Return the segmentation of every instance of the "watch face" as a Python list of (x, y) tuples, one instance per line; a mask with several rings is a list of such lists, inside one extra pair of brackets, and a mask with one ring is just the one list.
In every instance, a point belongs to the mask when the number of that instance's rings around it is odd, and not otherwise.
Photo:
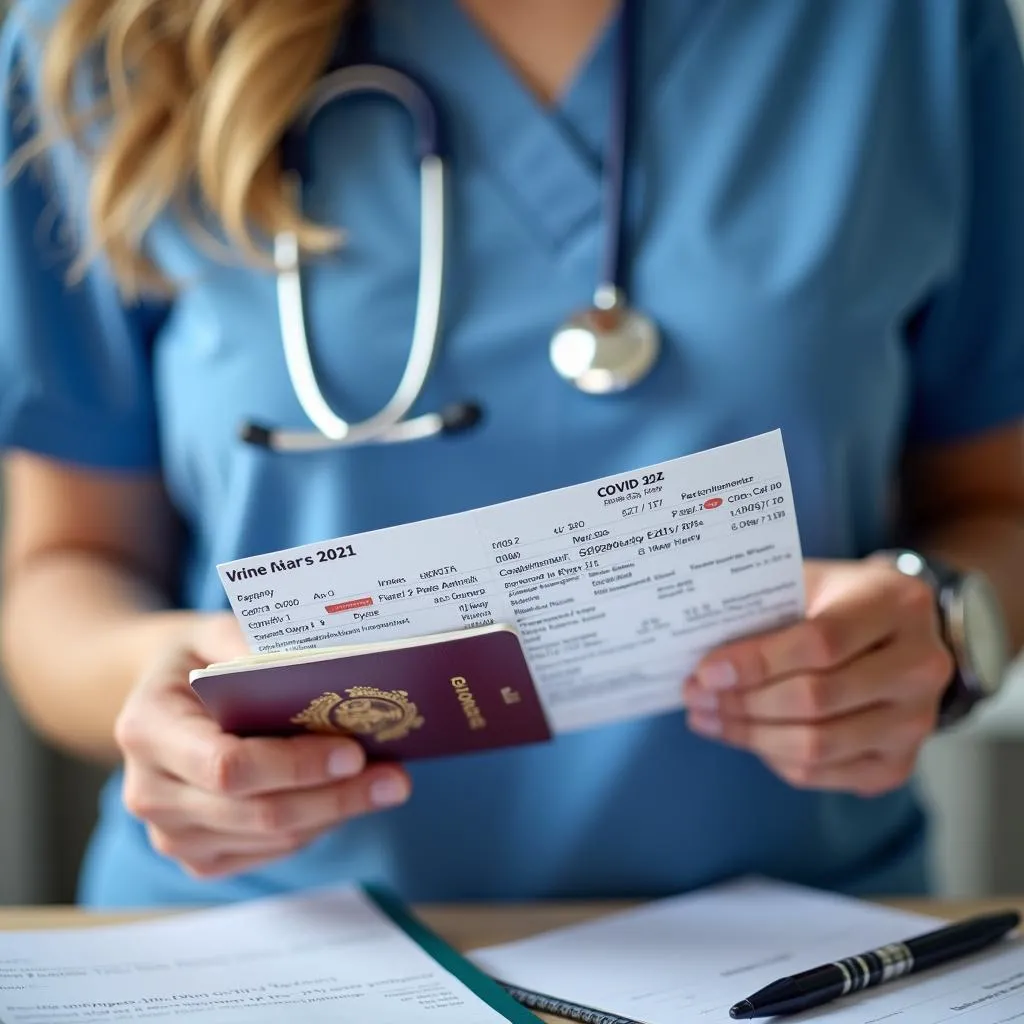
[(984, 693), (991, 694), (998, 690), (1007, 669), (1009, 660), (1009, 641), (1000, 605), (994, 592), (984, 577), (977, 575), (968, 575), (964, 580), (960, 597), (963, 617), (963, 642), (970, 667)]

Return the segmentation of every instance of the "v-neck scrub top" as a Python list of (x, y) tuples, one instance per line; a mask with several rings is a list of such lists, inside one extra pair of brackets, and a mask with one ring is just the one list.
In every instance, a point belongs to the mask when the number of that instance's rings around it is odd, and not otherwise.
[[(1010, 15), (1001, 0), (643, 0), (625, 232), (631, 299), (659, 323), (666, 347), (652, 375), (618, 396), (584, 396), (555, 375), (547, 355), (552, 329), (593, 297), (605, 229), (601, 177), (614, 65), (614, 28), (610, 25), (555, 108), (542, 106), (454, 0), (381, 0), (373, 28), (378, 59), (411, 70), (436, 96), (451, 157), (449, 276), (442, 351), (417, 413), (468, 397), (486, 408), (481, 426), (455, 438), (298, 455), (247, 447), (237, 436), (241, 421), (309, 427), (286, 378), (272, 274), (208, 252), (168, 213), (146, 236), (147, 251), (179, 286), (176, 296), (127, 308), (100, 262), (80, 285), (65, 288), (67, 232), (84, 171), (66, 151), (56, 152), (53, 175), (23, 174), (0, 200), (0, 441), (87, 468), (161, 473), (188, 531), (177, 602), (190, 609), (227, 608), (214, 565), (234, 558), (459, 511), (646, 465), (781, 427), (806, 557), (858, 558), (890, 542), (892, 498), (900, 455), (908, 444), (958, 441), (1024, 415), (1024, 78)], [(546, 745), (414, 764), (409, 804), (345, 823), (300, 852), (239, 877), (200, 883), (149, 847), (143, 825), (122, 808), (119, 773), (108, 784), (80, 884), (82, 901), (101, 906), (213, 902), (350, 880), (384, 883), (409, 900), (656, 896), (751, 872), (849, 892), (911, 892), (927, 888), (927, 819), (910, 787), (873, 798), (790, 787), (754, 756), (691, 733), (681, 712), (575, 734)], [(307, 212), (347, 231), (344, 251), (307, 269), (306, 298), (315, 357), (328, 399), (353, 420), (375, 412), (391, 393), (409, 349), (418, 277), (419, 191), (409, 118), (390, 101), (361, 97), (333, 107), (316, 122), (310, 141)], [(17, 19), (4, 30), (4, 66), (27, 60), (20, 97), (30, 94), (36, 38)], [(23, 131), (16, 103), (5, 113), (4, 148), (9, 153)]]

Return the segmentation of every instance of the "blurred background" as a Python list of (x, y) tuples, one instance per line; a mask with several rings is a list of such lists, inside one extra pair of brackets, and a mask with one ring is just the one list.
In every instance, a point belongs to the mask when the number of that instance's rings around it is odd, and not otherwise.
[[(934, 818), (933, 860), (939, 892), (952, 898), (1024, 893), (1024, 658), (1004, 693), (973, 720), (951, 733), (934, 738), (924, 752), (917, 782)], [(41, 744), (22, 723), (0, 682), (0, 905), (72, 902), (82, 850), (93, 824), (98, 790), (104, 777), (100, 771), (67, 758)], [(1010, 1), (1024, 41), (1024, 0)], [(0, 19), (6, 3), (0, 0)]]

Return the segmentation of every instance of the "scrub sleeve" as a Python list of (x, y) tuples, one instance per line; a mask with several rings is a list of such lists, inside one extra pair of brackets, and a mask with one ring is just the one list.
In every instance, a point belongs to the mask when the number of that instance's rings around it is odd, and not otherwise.
[(946, 282), (915, 315), (908, 332), (912, 358), (909, 439), (914, 442), (946, 442), (1003, 425), (1024, 415), (1024, 77), (1018, 36), (1005, 0), (973, 0), (963, 7), (967, 19), (964, 102), (953, 104), (948, 116), (964, 118), (958, 167), (963, 215), (959, 245)]
[[(124, 305), (108, 269), (100, 262), (91, 264), (83, 279), (69, 286), (68, 276), (74, 257), (86, 240), (75, 213), (83, 208), (82, 172), (69, 146), (61, 146), (23, 169), (0, 190), (0, 447), (26, 450), (81, 466), (130, 471), (155, 471), (160, 462), (149, 354), (150, 343), (162, 312), (156, 304)], [(0, 42), (0, 68), (6, 87), (0, 134), (0, 157), (6, 170), (36, 129), (31, 83), (38, 54), (30, 29), (21, 25), (23, 11), (8, 16)]]

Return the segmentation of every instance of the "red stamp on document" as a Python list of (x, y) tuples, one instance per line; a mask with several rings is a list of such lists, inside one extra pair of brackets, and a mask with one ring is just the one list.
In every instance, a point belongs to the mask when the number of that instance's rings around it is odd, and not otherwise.
[(373, 602), (373, 598), (368, 596), (324, 606), (327, 612), (332, 614), (360, 608), (372, 606)]

